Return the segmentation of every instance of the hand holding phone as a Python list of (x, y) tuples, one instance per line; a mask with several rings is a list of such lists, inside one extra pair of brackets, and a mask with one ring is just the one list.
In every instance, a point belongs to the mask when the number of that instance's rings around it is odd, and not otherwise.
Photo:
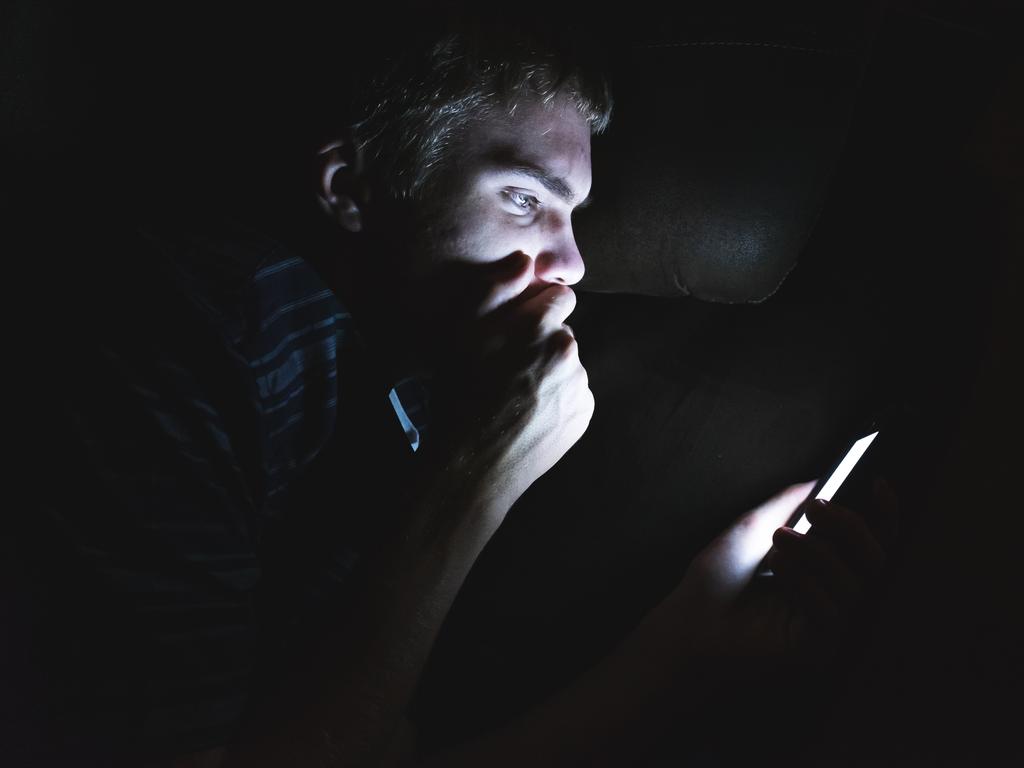
[[(831, 502), (859, 465), (864, 466), (861, 462), (875, 443), (881, 431), (875, 430), (853, 442), (838, 461), (814, 487), (806, 499), (820, 499)], [(786, 525), (800, 534), (806, 534), (811, 528), (811, 524), (803, 510), (804, 505), (802, 502)], [(759, 576), (772, 576), (770, 565), (771, 551), (759, 567), (757, 572)]]
[[(835, 466), (813, 489), (807, 498), (820, 499), (831, 501), (840, 488), (866, 453), (879, 434), (877, 430), (854, 442)], [(805, 514), (799, 514), (795, 522), (791, 521), (791, 527), (799, 533), (805, 533), (812, 527)]]

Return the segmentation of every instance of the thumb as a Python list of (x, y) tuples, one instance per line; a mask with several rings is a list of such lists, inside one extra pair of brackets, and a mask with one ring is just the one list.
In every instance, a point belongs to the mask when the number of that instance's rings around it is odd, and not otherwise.
[(775, 530), (786, 523), (799, 505), (805, 500), (815, 485), (815, 480), (789, 486), (740, 518), (700, 553), (701, 566), (711, 577), (711, 587), (721, 598), (728, 598), (736, 595), (749, 583), (757, 568), (772, 546), (772, 540)]
[(477, 316), (482, 317), (490, 313), (519, 296), (529, 287), (534, 275), (532, 258), (522, 252), (515, 252), (496, 264), (483, 298), (477, 308)]

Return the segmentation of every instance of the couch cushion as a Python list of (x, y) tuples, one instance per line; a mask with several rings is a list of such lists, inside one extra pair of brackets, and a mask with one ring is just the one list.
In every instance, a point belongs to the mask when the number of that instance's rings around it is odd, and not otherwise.
[(771, 17), (749, 3), (727, 3), (712, 10), (692, 6), (670, 19), (658, 14), (634, 14), (632, 26), (611, 31), (610, 69), (616, 105), (610, 130), (593, 144), (594, 203), (577, 214), (576, 237), (589, 268), (582, 289), (655, 295), (691, 295), (708, 300), (742, 302), (761, 300), (772, 294), (794, 264), (819, 211), (843, 145), (875, 18), (866, 4), (839, 3), (811, 10), (796, 2), (771, 5)]

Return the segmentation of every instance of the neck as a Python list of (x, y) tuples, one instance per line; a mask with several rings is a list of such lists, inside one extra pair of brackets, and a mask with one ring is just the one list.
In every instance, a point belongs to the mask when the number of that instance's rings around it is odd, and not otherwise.
[(357, 327), (382, 378), (390, 382), (409, 375), (425, 373), (427, 368), (421, 355), (426, 339), (421, 314), (416, 308), (422, 299), (422, 292), (404, 272), (401, 260), (396, 257), (403, 245), (396, 240), (383, 241), (363, 233), (356, 235), (345, 232), (319, 210), (310, 210), (307, 218), (296, 230), (302, 241), (303, 252), (352, 315)]
[(376, 364), (389, 381), (424, 372), (424, 365), (420, 357), (422, 346), (416, 314), (413, 308), (411, 292), (393, 278), (389, 279), (355, 268), (350, 263), (336, 271), (337, 279), (331, 286), (350, 310)]

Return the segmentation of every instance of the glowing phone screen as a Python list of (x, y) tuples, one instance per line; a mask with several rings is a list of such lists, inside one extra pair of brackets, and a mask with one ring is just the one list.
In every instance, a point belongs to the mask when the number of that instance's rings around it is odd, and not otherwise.
[[(815, 494), (814, 498), (830, 501), (879, 433), (877, 431), (856, 441), (852, 446), (820, 490)], [(802, 515), (798, 522), (792, 528), (799, 533), (806, 533), (811, 527), (806, 515)]]

